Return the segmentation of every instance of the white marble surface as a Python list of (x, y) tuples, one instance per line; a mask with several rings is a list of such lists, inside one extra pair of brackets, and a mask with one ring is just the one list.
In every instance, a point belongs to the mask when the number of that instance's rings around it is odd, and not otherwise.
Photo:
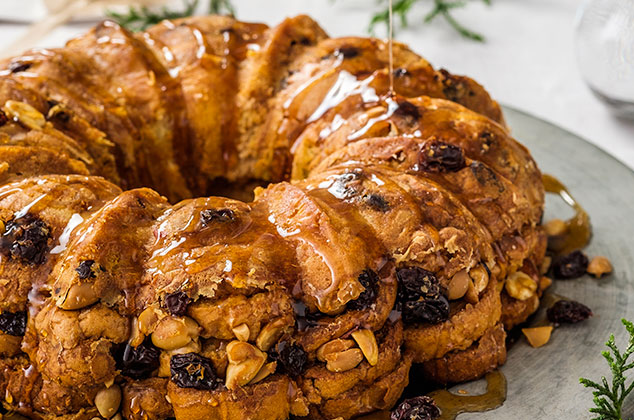
[[(429, 25), (420, 24), (430, 2), (421, 2), (410, 18), (411, 28), (397, 31), (397, 39), (407, 43), (437, 67), (443, 67), (455, 73), (466, 74), (481, 82), (498, 101), (550, 121), (591, 141), (634, 169), (634, 122), (626, 122), (612, 117), (605, 106), (588, 90), (582, 79), (575, 60), (573, 32), (575, 16), (580, 2), (576, 0), (492, 0), (493, 5), (489, 7), (478, 1), (472, 1), (465, 9), (456, 11), (455, 16), (468, 27), (484, 34), (487, 42), (479, 43), (463, 39), (440, 19)], [(368, 21), (377, 3), (371, 0), (234, 0), (239, 19), (275, 24), (284, 17), (302, 13), (311, 14), (332, 36), (353, 35), (365, 35)], [(41, 0), (0, 0), (0, 50), (8, 46), (26, 30), (26, 24), (8, 24), (9, 19), (27, 20), (43, 15)], [(59, 28), (37, 43), (37, 46), (58, 46), (71, 37), (84, 32), (90, 23), (73, 23)]]

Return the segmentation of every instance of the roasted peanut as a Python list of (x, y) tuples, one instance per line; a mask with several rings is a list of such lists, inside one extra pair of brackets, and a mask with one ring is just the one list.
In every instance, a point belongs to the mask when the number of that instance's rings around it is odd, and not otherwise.
[(46, 124), (46, 120), (43, 114), (29, 104), (22, 102), (12, 100), (8, 100), (5, 104), (4, 109), (9, 117), (20, 122), (24, 126), (32, 130), (41, 130)]
[(139, 327), (139, 323), (137, 318), (133, 318), (132, 320), (131, 333), (129, 340), (129, 344), (133, 347), (137, 347), (138, 346), (144, 341), (145, 337), (145, 335), (140, 331)]
[(283, 334), (286, 322), (283, 318), (279, 318), (272, 321), (263, 327), (256, 339), (256, 344), (259, 349), (263, 351), (268, 351), (279, 339)]
[(531, 346), (535, 348), (540, 347), (546, 344), (550, 339), (553, 328), (552, 326), (542, 326), (540, 327), (526, 328), (522, 329), (522, 333), (524, 334), (528, 341)]
[(480, 264), (469, 271), (469, 275), (473, 282), (475, 287), (476, 292), (480, 293), (485, 290), (488, 285), (489, 281), (489, 274), (485, 267)]
[(566, 224), (563, 220), (559, 219), (553, 219), (546, 222), (543, 226), (544, 230), (549, 237), (563, 235), (567, 230)]
[(266, 364), (260, 369), (256, 375), (250, 382), (250, 384), (253, 384), (261, 381), (267, 377), (275, 372), (277, 366), (277, 362), (271, 362), (267, 364)]
[(355, 343), (353, 340), (347, 339), (334, 339), (324, 344), (318, 348), (316, 355), (318, 360), (326, 363), (326, 356), (333, 353), (338, 353), (349, 349), (353, 347)]
[(464, 296), (464, 298), (468, 303), (475, 304), (479, 302), (479, 295), (473, 282), (470, 278), (468, 284), (468, 288)]
[(470, 281), (471, 281), (469, 275), (466, 270), (463, 269), (455, 274), (450, 281), (448, 287), (448, 298), (451, 300), (456, 300), (462, 298), (468, 290)]
[(546, 255), (542, 261), (540, 268), (540, 274), (546, 274), (550, 268), (552, 261), (552, 257)]
[(59, 297), (56, 303), (59, 308), (66, 310), (75, 310), (82, 309), (93, 304), (99, 300), (99, 298), (93, 290), (92, 284), (88, 283), (78, 283), (71, 286), (68, 290), (65, 295)]
[(159, 321), (152, 335), (152, 342), (157, 347), (166, 350), (174, 350), (186, 346), (194, 339), (199, 336), (200, 328), (194, 320), (188, 317), (178, 317), (168, 316)]
[(362, 350), (355, 348), (341, 352), (328, 354), (326, 357), (326, 367), (328, 371), (335, 372), (343, 372), (355, 368), (364, 358)]
[(232, 330), (236, 338), (241, 341), (248, 341), (250, 336), (250, 330), (247, 324), (245, 323), (244, 323), (232, 328)]
[(144, 335), (148, 335), (152, 333), (160, 320), (167, 316), (160, 308), (157, 304), (153, 304), (144, 309), (141, 313), (138, 318), (139, 329)]
[(247, 384), (254, 379), (266, 361), (267, 355), (254, 346), (248, 343), (239, 341), (232, 341), (227, 346), (226, 350), (229, 363), (226, 370), (225, 386), (229, 389), (234, 389)]
[(552, 284), (552, 279), (548, 278), (550, 277), (542, 276), (540, 280), (539, 286), (539, 290), (543, 291), (550, 287)]
[(101, 390), (96, 394), (94, 402), (97, 409), (101, 416), (108, 419), (114, 416), (117, 412), (121, 403), (122, 395), (120, 387), (115, 384), (108, 388), (105, 388)]
[(378, 362), (379, 351), (376, 339), (374, 333), (368, 329), (358, 330), (353, 332), (352, 336), (358, 345), (366, 359), (371, 366), (375, 366)]
[(532, 297), (537, 292), (537, 284), (535, 280), (525, 273), (518, 271), (508, 276), (505, 285), (505, 289), (512, 298), (523, 301)]
[(597, 278), (601, 278), (604, 275), (610, 274), (612, 272), (613, 268), (608, 258), (601, 256), (595, 256), (589, 263), (587, 268), (587, 272)]

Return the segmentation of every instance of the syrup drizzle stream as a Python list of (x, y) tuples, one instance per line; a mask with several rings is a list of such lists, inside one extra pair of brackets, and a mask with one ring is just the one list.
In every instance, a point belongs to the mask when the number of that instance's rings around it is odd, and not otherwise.
[(549, 239), (548, 248), (552, 251), (560, 255), (566, 254), (584, 247), (589, 243), (592, 232), (589, 215), (575, 199), (561, 182), (551, 175), (543, 174), (542, 179), (545, 190), (550, 193), (558, 194), (568, 205), (574, 209), (575, 213), (573, 217), (566, 221), (566, 233), (560, 237), (554, 237)]
[(394, 67), (393, 58), (393, 0), (389, 0), (389, 21), (388, 36), (389, 38), (388, 43), (389, 65), (389, 87), (388, 96), (390, 97), (394, 96), (394, 72), (393, 65)]

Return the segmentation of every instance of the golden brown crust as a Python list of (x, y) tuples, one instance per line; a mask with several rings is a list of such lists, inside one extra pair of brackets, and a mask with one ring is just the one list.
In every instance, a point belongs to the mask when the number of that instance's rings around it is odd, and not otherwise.
[[(34, 418), (93, 419), (107, 394), (112, 405), (121, 389), (123, 402), (112, 409), (131, 419), (286, 419), (291, 415), (318, 419), (349, 418), (394, 405), (407, 384), (411, 361), (423, 362), (431, 377), (442, 382), (474, 378), (503, 362), (505, 349), (500, 319), (508, 326), (525, 319), (537, 303), (541, 289), (522, 303), (500, 293), (502, 283), (519, 269), (533, 278), (545, 252), (545, 237), (539, 226), (544, 197), (540, 174), (528, 151), (509, 136), (498, 104), (474, 80), (437, 70), (403, 44), (394, 44), (394, 95), (389, 95), (388, 48), (383, 40), (349, 37), (332, 40), (309, 16), (290, 18), (273, 28), (216, 16), (167, 21), (136, 35), (108, 21), (60, 49), (35, 51), (2, 63), (0, 78), (0, 313), (5, 323), (0, 336), (0, 395), (6, 395), (4, 406)], [(443, 296), (457, 278), (467, 279), (468, 292), (452, 297), (449, 319), (431, 325), (400, 317), (399, 270), (415, 268), (431, 272)], [(252, 203), (218, 197), (177, 200), (235, 186), (274, 183), (257, 189)], [(434, 145), (451, 145), (455, 159), (448, 163), (427, 150)]]

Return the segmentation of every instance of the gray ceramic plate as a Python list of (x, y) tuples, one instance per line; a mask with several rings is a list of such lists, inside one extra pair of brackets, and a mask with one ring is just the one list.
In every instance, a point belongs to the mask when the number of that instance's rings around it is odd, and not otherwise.
[[(581, 376), (597, 380), (603, 375), (609, 376), (608, 366), (600, 354), (610, 333), (614, 333), (619, 344), (623, 349), (627, 334), (620, 321), (623, 317), (634, 321), (634, 307), (629, 299), (634, 295), (634, 172), (604, 152), (580, 138), (553, 125), (513, 109), (505, 108), (505, 115), (515, 137), (529, 148), (543, 172), (551, 174), (560, 179), (590, 214), (594, 233), (590, 246), (585, 249), (589, 255), (604, 255), (610, 258), (615, 268), (613, 275), (600, 280), (586, 277), (576, 280), (555, 282), (552, 289), (557, 293), (584, 303), (594, 311), (595, 316), (584, 323), (557, 328), (547, 346), (534, 350), (522, 338), (509, 350), (508, 360), (502, 370), (508, 380), (508, 396), (504, 405), (496, 410), (479, 414), (467, 413), (459, 416), (458, 420), (477, 419), (524, 420), (547, 419), (590, 419), (589, 409), (592, 405), (592, 392), (578, 383)], [(568, 218), (572, 213), (555, 197), (548, 197), (545, 220), (554, 217)], [(476, 392), (484, 387), (481, 382), (465, 386), (469, 391)], [(634, 411), (634, 396), (628, 405), (624, 418), (631, 416)]]

